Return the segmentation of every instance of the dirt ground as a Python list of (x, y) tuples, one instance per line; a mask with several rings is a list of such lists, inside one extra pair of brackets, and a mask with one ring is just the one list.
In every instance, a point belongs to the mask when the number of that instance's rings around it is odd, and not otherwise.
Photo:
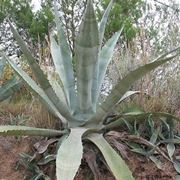
[(25, 137), (18, 139), (14, 137), (4, 137), (0, 136), (0, 180), (23, 180), (24, 174), (25, 176), (25, 170), (21, 169), (20, 171), (17, 171), (16, 168), (19, 157), (19, 153), (23, 152), (27, 152), (30, 151), (31, 147), (31, 141), (29, 138)]
[[(19, 153), (23, 152), (27, 152), (31, 150), (32, 145), (32, 141), (29, 137), (24, 137), (18, 140), (14, 137), (0, 137), (0, 158), (1, 156), (0, 163), (0, 180), (22, 180), (26, 173), (25, 170), (21, 169), (17, 171), (16, 168), (17, 162), (19, 158)], [(121, 151), (123, 157), (126, 161), (130, 168), (136, 180), (170, 180), (174, 179), (175, 175), (177, 174), (174, 169), (170, 162), (164, 160), (163, 165), (163, 170), (159, 170), (154, 164), (154, 163), (149, 160), (145, 157), (131, 152), (127, 149), (126, 150), (126, 146), (120, 145), (122, 147), (118, 147), (124, 150)], [(86, 165), (83, 165), (80, 169), (76, 177), (76, 180), (84, 180), (84, 173), (88, 172)], [(114, 180), (114, 178), (108, 173), (104, 171), (99, 170), (104, 173), (102, 173), (99, 180)]]

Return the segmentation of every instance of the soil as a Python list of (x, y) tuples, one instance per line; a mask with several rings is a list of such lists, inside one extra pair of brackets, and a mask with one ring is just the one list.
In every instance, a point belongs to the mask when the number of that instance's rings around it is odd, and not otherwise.
[(19, 161), (19, 153), (25, 152), (29, 152), (31, 149), (31, 139), (24, 137), (18, 140), (17, 138), (13, 137), (4, 137), (0, 136), (0, 176), (0, 180), (22, 180), (26, 173), (24, 169), (16, 170), (18, 159)]
[[(32, 145), (32, 141), (29, 137), (24, 137), (18, 140), (14, 137), (0, 137), (0, 154), (1, 158), (0, 163), (0, 180), (23, 180), (23, 177), (28, 173), (23, 169), (19, 169), (17, 172), (16, 167), (17, 163), (19, 159), (19, 153), (32, 151), (31, 150)], [(127, 163), (133, 173), (133, 177), (134, 176), (136, 180), (170, 180), (174, 179), (175, 175), (177, 174), (173, 167), (171, 163), (164, 159), (163, 160), (163, 169), (161, 170), (156, 167), (154, 163), (147, 158), (145, 157), (132, 152), (127, 149), (127, 146), (122, 145), (118, 144), (118, 149), (121, 149), (121, 152), (122, 156)], [(90, 178), (92, 175), (86, 163), (82, 163), (82, 164), (76, 177), (75, 180), (84, 180), (84, 176), (88, 177), (87, 176), (88, 173)], [(103, 166), (98, 170), (100, 171), (100, 175), (98, 179), (103, 180), (113, 180), (115, 179)], [(113, 145), (113, 141), (112, 140), (107, 138), (109, 142)]]
[[(161, 155), (157, 153), (156, 157), (162, 162), (162, 169), (157, 168), (157, 167), (149, 158), (133, 152), (125, 145), (121, 143), (120, 138), (123, 134), (127, 134), (123, 132), (117, 132), (113, 131), (108, 133), (107, 132), (106, 139), (117, 151), (119, 151), (123, 159), (125, 160), (128, 165), (136, 180), (173, 180), (177, 174), (171, 162), (166, 159)], [(180, 147), (176, 147), (176, 151), (175, 155), (178, 155), (179, 153)], [(165, 150), (162, 146), (161, 149)]]

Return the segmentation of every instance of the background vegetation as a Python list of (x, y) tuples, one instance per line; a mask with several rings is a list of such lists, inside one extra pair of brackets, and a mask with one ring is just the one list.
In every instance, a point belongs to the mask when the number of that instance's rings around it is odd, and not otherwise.
[[(100, 100), (102, 104), (107, 96), (120, 79), (124, 77), (131, 71), (142, 65), (149, 63), (156, 57), (179, 46), (180, 38), (180, 10), (178, 2), (174, 1), (163, 2), (157, 1), (145, 1), (139, 0), (117, 1), (115, 0), (110, 15), (103, 41), (103, 45), (117, 31), (124, 27), (115, 49), (114, 55), (106, 73), (106, 76), (102, 86)], [(35, 12), (33, 7), (31, 1), (21, 0), (0, 0), (0, 45), (7, 55), (30, 75), (34, 80), (34, 76), (27, 65), (26, 58), (23, 54), (13, 38), (8, 22), (8, 18), (13, 22), (22, 38), (26, 42), (32, 53), (38, 59), (38, 63), (46, 73), (49, 79), (57, 79), (57, 75), (54, 70), (54, 66), (50, 49), (50, 33), (54, 27), (54, 15), (52, 12), (52, 1), (41, 1), (41, 9)], [(180, 64), (179, 57), (176, 57), (173, 62), (160, 67), (132, 85), (130, 90), (139, 92), (137, 94), (130, 97), (124, 102), (116, 107), (107, 119), (107, 124), (109, 120), (116, 120), (115, 116), (122, 113), (135, 112), (135, 113), (146, 112), (156, 113), (161, 112), (171, 113), (180, 118)], [(53, 115), (50, 114), (44, 106), (40, 104), (39, 99), (31, 93), (17, 76), (11, 68), (0, 59), (0, 100), (7, 99), (0, 104), (0, 116), (4, 116), (8, 122), (2, 120), (2, 124), (21, 125), (28, 125), (36, 127), (49, 128), (57, 129), (61, 125)], [(145, 156), (155, 163), (158, 168), (162, 168), (159, 159), (154, 152), (155, 146), (159, 146), (158, 153), (162, 149), (166, 148), (165, 156), (160, 153), (165, 159), (171, 160), (177, 173), (180, 173), (179, 169), (180, 165), (174, 155), (176, 147), (178, 148), (179, 141), (173, 142), (165, 141), (165, 139), (176, 139), (179, 133), (178, 124), (172, 125), (171, 118), (167, 119), (171, 121), (167, 123), (161, 118), (150, 116), (141, 117), (146, 120), (140, 126), (133, 120), (134, 124), (124, 120), (125, 127), (123, 123), (123, 130), (129, 135), (115, 134), (118, 132), (111, 132), (106, 134), (106, 139), (110, 138), (112, 144), (116, 142), (111, 136), (118, 138), (119, 135), (132, 151)], [(64, 28), (73, 57), (75, 54), (75, 42), (85, 5), (87, 1), (74, 1), (76, 0), (66, 1), (62, 0), (57, 6), (60, 16), (61, 22)], [(94, 2), (98, 22), (100, 23), (103, 13), (110, 1), (108, 0), (103, 0), (100, 2)], [(157, 119), (164, 122), (161, 125), (154, 123)], [(55, 154), (51, 154), (50, 161), (55, 159)], [(36, 176), (43, 172), (39, 169), (38, 173), (33, 171)], [(141, 146), (146, 140), (150, 143), (144, 145), (148, 147)], [(39, 168), (39, 165), (35, 166), (30, 163), (34, 169)], [(28, 161), (29, 156), (21, 155)], [(55, 151), (51, 146), (49, 152)], [(163, 139), (164, 143), (162, 148), (161, 144)], [(6, 91), (1, 91), (5, 87)], [(38, 157), (36, 163), (39, 164)], [(134, 144), (129, 143), (133, 140)], [(117, 151), (121, 151), (120, 147)], [(46, 159), (46, 155), (42, 158)], [(143, 138), (137, 140), (139, 137)]]

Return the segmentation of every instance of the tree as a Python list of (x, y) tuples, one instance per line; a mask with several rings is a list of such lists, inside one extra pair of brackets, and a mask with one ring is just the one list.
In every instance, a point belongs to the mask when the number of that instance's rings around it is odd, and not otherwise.
[(17, 27), (17, 29), (22, 30), (22, 29), (26, 31), (27, 35), (35, 42), (39, 41), (38, 40), (38, 35), (42, 41), (46, 35), (48, 34), (48, 26), (53, 20), (53, 15), (51, 11), (49, 2), (44, 2), (42, 3), (42, 7), (39, 11), (35, 12), (33, 12), (33, 8), (31, 5), (31, 0), (30, 1), (24, 0), (12, 0), (14, 1), (6, 0), (1, 0), (2, 2), (0, 6), (1, 10), (0, 17), (0, 21), (2, 24), (5, 19), (5, 18), (9, 16), (15, 23)]
[[(115, 32), (121, 29), (124, 24), (123, 36), (124, 38), (127, 42), (132, 40), (136, 35), (137, 31), (138, 33), (138, 29), (135, 25), (137, 21), (142, 15), (141, 7), (143, 3), (143, 1), (141, 0), (114, 0), (114, 4), (113, 5), (112, 10), (110, 13), (109, 22), (108, 20), (107, 27), (105, 33), (105, 38), (107, 39)], [(106, 9), (108, 4), (111, 1), (109, 0), (102, 0), (102, 9), (101, 11), (101, 7), (97, 7), (97, 11), (98, 17), (100, 20), (102, 16), (102, 12)]]
[[(78, 0), (71, 0), (67, 1), (65, 0), (61, 0), (59, 4), (59, 10), (61, 15), (60, 18), (63, 25), (65, 29), (65, 30), (72, 53), (74, 56), (75, 44), (75, 38), (78, 32), (78, 28), (81, 22), (82, 17), (86, 6), (86, 0), (76, 1)], [(95, 2), (94, 5), (97, 6), (98, 2)]]

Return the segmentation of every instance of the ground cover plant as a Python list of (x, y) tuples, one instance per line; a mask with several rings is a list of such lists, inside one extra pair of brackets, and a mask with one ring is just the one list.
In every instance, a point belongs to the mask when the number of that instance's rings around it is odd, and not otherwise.
[[(5, 135), (26, 135), (52, 137), (59, 138), (59, 146), (56, 157), (56, 175), (58, 180), (66, 179), (71, 180), (75, 177), (77, 171), (80, 165), (83, 154), (83, 143), (87, 142), (91, 142), (99, 148), (110, 170), (116, 179), (134, 179), (131, 172), (126, 164), (119, 154), (111, 147), (103, 136), (104, 132), (122, 125), (123, 117), (129, 121), (133, 121), (133, 117), (138, 114), (147, 118), (151, 113), (137, 112), (131, 111), (120, 115), (114, 119), (104, 122), (106, 118), (116, 105), (121, 102), (130, 95), (137, 93), (137, 91), (128, 91), (134, 82), (155, 68), (171, 60), (180, 54), (180, 48), (176, 48), (169, 52), (162, 55), (153, 61), (130, 72), (124, 78), (120, 79), (107, 98), (100, 104), (98, 101), (100, 90), (106, 71), (108, 65), (112, 57), (114, 48), (121, 34), (121, 30), (117, 32), (103, 45), (103, 40), (106, 23), (113, 1), (111, 1), (101, 20), (99, 27), (97, 23), (92, 1), (88, 0), (86, 10), (76, 38), (75, 51), (75, 56), (71, 57), (71, 52), (68, 44), (55, 6), (55, 21), (57, 28), (57, 35), (51, 32), (51, 52), (56, 70), (60, 80), (49, 82), (35, 59), (30, 52), (12, 24), (9, 21), (14, 36), (27, 59), (27, 61), (32, 70), (37, 81), (35, 81), (12, 61), (5, 54), (1, 53), (1, 57), (6, 60), (32, 91), (39, 97), (43, 104), (47, 107), (49, 111), (57, 117), (61, 123), (59, 130), (49, 129), (35, 128), (23, 126), (0, 126), (0, 134)], [(169, 117), (173, 119), (178, 119), (171, 115), (166, 113), (155, 113), (154, 115), (158, 117)], [(72, 65), (75, 61), (75, 67)]]
[[(4, 70), (6, 66), (6, 62), (5, 60), (0, 58), (0, 102), (5, 100), (11, 97), (15, 92), (19, 91), (22, 85), (22, 83), (20, 79), (16, 76), (14, 75), (13, 77), (13, 75), (9, 77), (6, 75), (8, 74), (5, 75), (5, 70)], [(5, 76), (8, 77), (8, 79), (7, 80), (4, 78)]]

